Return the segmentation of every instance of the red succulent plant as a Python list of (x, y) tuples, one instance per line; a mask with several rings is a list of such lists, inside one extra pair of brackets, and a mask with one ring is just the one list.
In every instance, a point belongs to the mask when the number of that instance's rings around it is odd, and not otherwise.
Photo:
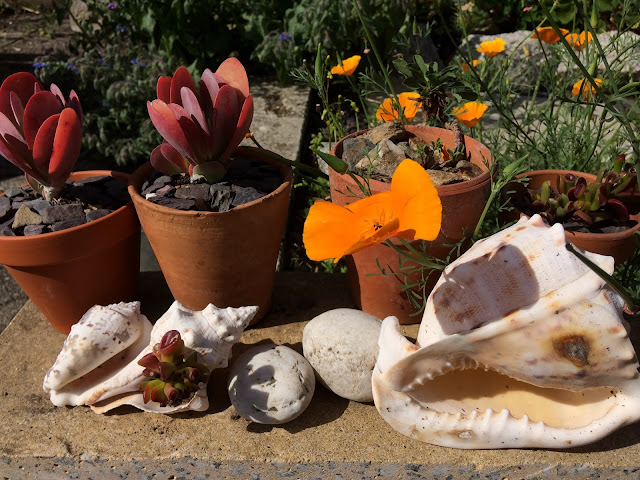
[(202, 74), (198, 93), (194, 80), (184, 66), (179, 67), (172, 76), (160, 77), (157, 84), (157, 99), (147, 103), (150, 119), (165, 140), (151, 153), (151, 162), (155, 169), (165, 174), (189, 173), (193, 181), (195, 177), (201, 176), (211, 183), (218, 181), (226, 173), (231, 155), (249, 131), (253, 115), (253, 100), (249, 92), (249, 85), (246, 72), (240, 61), (235, 58), (227, 58), (214, 73), (207, 68)]
[(0, 154), (23, 171), (30, 185), (37, 190), (48, 200), (58, 197), (78, 158), (81, 147), (82, 125), (82, 108), (77, 94), (72, 90), (67, 99), (57, 86), (52, 83), (50, 91), (46, 91), (36, 77), (26, 72), (19, 72), (11, 75), (5, 79), (0, 87)]

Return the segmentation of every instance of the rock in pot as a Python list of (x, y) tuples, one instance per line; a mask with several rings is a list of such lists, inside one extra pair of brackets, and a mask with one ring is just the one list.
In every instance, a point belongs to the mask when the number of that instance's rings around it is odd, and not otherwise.
[(261, 424), (282, 424), (293, 420), (303, 413), (311, 401), (315, 388), (315, 378), (312, 367), (304, 357), (289, 347), (269, 344), (253, 347), (240, 356), (233, 365), (230, 372), (228, 384), (229, 397), (236, 411), (245, 419)]
[(328, 311), (312, 319), (305, 327), (303, 333), (303, 353), (315, 371), (319, 381), (327, 388), (340, 397), (361, 402), (373, 402), (371, 378), (378, 352), (378, 340), (381, 322), (378, 318), (356, 309), (341, 308)]

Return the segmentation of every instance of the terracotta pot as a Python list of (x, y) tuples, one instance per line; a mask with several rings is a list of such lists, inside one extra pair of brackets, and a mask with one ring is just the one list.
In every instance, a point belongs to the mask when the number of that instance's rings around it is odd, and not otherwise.
[[(404, 283), (405, 275), (399, 273), (399, 258), (397, 253), (387, 246), (381, 244), (366, 249), (346, 257), (348, 277), (354, 301), (364, 311), (381, 318), (391, 315), (397, 316), (402, 324), (419, 323), (421, 319), (405, 292), (400, 288)], [(487, 166), (492, 164), (491, 154), (488, 148), (474, 139), (465, 136), (465, 144), (472, 162), (483, 169), (484, 173), (475, 178), (461, 183), (436, 187), (444, 209), (440, 235), (432, 242), (427, 242), (427, 253), (443, 260), (452, 252), (452, 246), (459, 242), (467, 233), (472, 233), (478, 222), (490, 192), (490, 172)], [(353, 202), (356, 199), (348, 194), (348, 189), (358, 193), (358, 187), (349, 175), (341, 175), (330, 169), (329, 175), (332, 201), (343, 206)], [(452, 132), (441, 128), (408, 125), (406, 130), (429, 143), (440, 139), (446, 148), (453, 149), (454, 141)], [(425, 270), (424, 275), (429, 275), (424, 294), (428, 295), (439, 277), (441, 272)], [(390, 189), (390, 184), (371, 179), (370, 186), (373, 194)], [(344, 140), (366, 132), (362, 131), (349, 135), (337, 143), (331, 152), (341, 158)], [(381, 275), (376, 259), (385, 270), (398, 273), (398, 275)], [(408, 275), (407, 282), (416, 282), (421, 280), (418, 275)], [(469, 247), (464, 245), (460, 253)]]
[[(119, 209), (97, 220), (61, 231), (26, 237), (10, 237), (0, 236), (0, 261), (33, 302), (53, 326), (60, 332), (67, 333), (89, 308), (96, 304), (105, 305), (118, 302), (135, 300), (137, 296), (140, 254), (140, 226), (133, 206), (131, 202)], [(109, 171), (83, 171), (70, 174), (70, 179), (76, 180), (99, 175), (110, 175), (127, 185), (128, 175)]]
[[(614, 257), (616, 264), (623, 262), (632, 256), (636, 248), (633, 237), (634, 233), (640, 230), (640, 214), (630, 215), (631, 220), (635, 221), (636, 225), (624, 231), (612, 233), (599, 233), (565, 232), (567, 239), (577, 247), (591, 252)], [(517, 175), (517, 179), (529, 177), (528, 187), (536, 189), (541, 187), (545, 181), (550, 180), (553, 188), (558, 188), (560, 177), (569, 173), (583, 177), (589, 182), (596, 181), (596, 175), (568, 170), (536, 170)], [(506, 220), (513, 221), (524, 214), (515, 208)], [(521, 184), (510, 184), (508, 189), (514, 189), (523, 195), (525, 186)]]
[[(258, 305), (259, 309), (252, 323), (258, 322), (270, 308), (277, 259), (287, 217), (289, 198), (293, 174), (289, 166), (277, 163), (284, 181), (276, 190), (260, 199), (239, 206), (227, 212), (182, 211), (154, 204), (146, 200), (139, 194), (141, 186), (154, 170), (149, 162), (132, 174), (129, 190), (143, 229), (148, 238), (169, 287), (175, 299), (190, 309), (201, 310), (211, 303), (218, 307)], [(253, 156), (250, 151), (242, 151), (242, 156)]]

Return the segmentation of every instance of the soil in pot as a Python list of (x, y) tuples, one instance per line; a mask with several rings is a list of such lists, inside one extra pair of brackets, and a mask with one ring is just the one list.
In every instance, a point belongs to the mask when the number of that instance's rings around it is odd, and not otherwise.
[(228, 211), (238, 206), (261, 198), (277, 189), (283, 181), (278, 168), (257, 158), (244, 158), (240, 157), (233, 160), (227, 173), (221, 181), (211, 185), (204, 181), (192, 184), (187, 174), (178, 174), (169, 176), (156, 172), (143, 184), (141, 194), (146, 200), (159, 205), (185, 211), (193, 210), (215, 212), (223, 212)]
[(57, 232), (84, 224), (103, 217), (122, 207), (130, 200), (126, 185), (110, 176), (102, 175), (90, 177), (75, 181), (68, 180), (60, 198), (53, 201), (46, 201), (29, 186), (8, 188), (4, 196), (0, 196), (0, 236), (30, 236), (53, 232)]

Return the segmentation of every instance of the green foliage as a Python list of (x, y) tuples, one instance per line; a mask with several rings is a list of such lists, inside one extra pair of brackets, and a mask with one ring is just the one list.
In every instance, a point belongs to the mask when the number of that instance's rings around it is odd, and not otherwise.
[(55, 83), (66, 91), (75, 89), (82, 102), (84, 111), (83, 134), (83, 150), (96, 152), (106, 160), (120, 166), (133, 167), (148, 160), (150, 153), (161, 141), (161, 137), (154, 128), (148, 116), (146, 102), (156, 97), (156, 84), (158, 76), (172, 74), (175, 66), (165, 61), (161, 55), (154, 53), (147, 47), (142, 48), (124, 42), (114, 45), (108, 45), (100, 51), (90, 48), (83, 53), (65, 60), (42, 58), (36, 64), (36, 74), (44, 84)]

